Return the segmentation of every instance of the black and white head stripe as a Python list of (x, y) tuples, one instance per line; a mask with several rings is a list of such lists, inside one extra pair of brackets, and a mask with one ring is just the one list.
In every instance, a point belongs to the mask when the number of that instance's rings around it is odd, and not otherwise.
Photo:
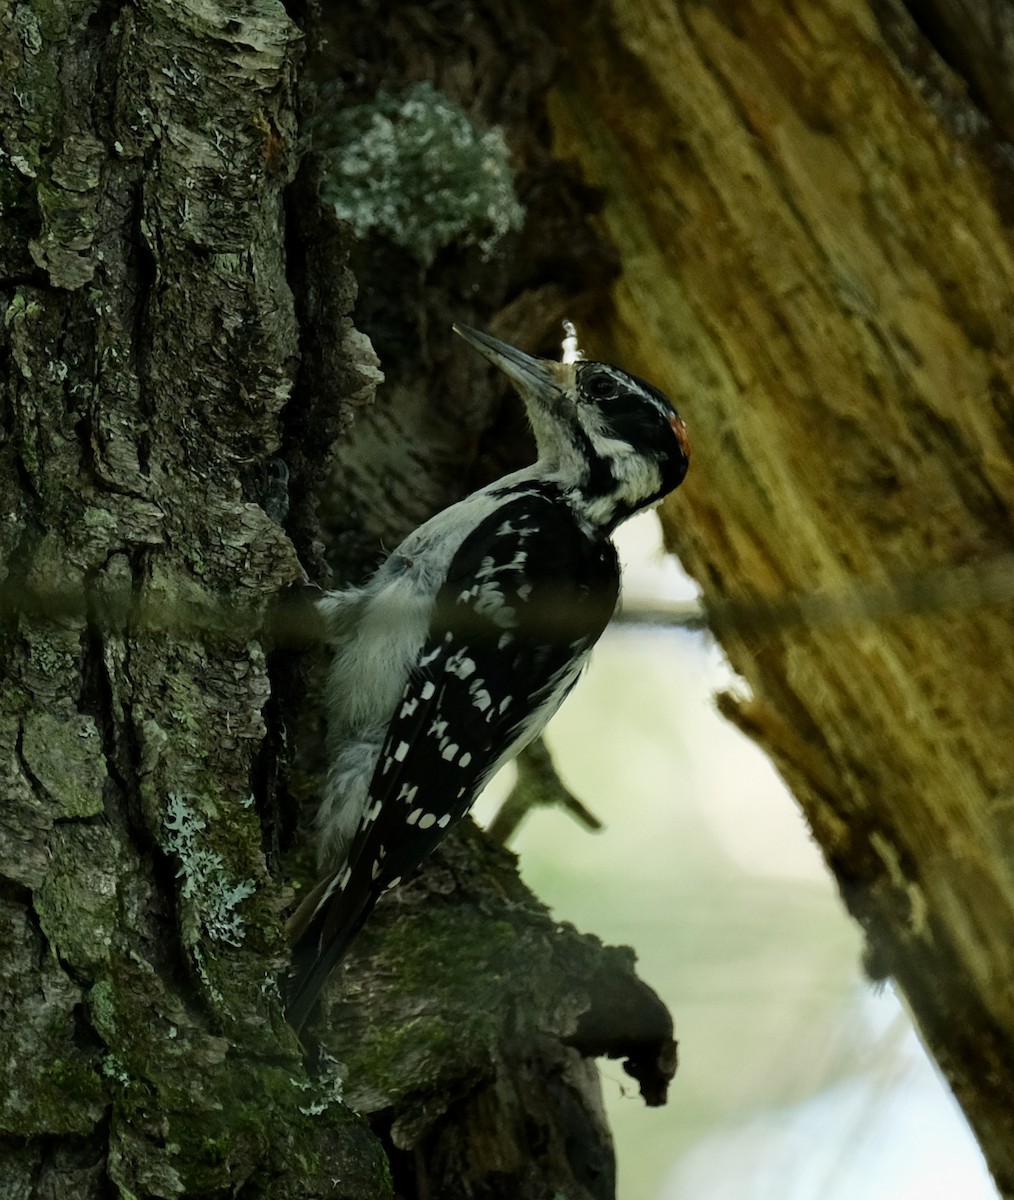
[(665, 394), (635, 376), (607, 364), (583, 361), (574, 366), (573, 384), (561, 388), (556, 415), (560, 432), (571, 440), (584, 469), (576, 474), (576, 483), (590, 517), (608, 532), (635, 512), (658, 501), (681, 483), (689, 464), (689, 442), (683, 422)]
[[(662, 456), (672, 458), (676, 469), (680, 472), (677, 482), (681, 482), (687, 468), (689, 457), (689, 443), (684, 425), (669, 398), (657, 388), (636, 376), (606, 364), (584, 361), (575, 364), (576, 387), (580, 397), (599, 406), (616, 436), (624, 438), (639, 449), (653, 449)], [(671, 440), (674, 435), (676, 444), (674, 448)]]
[(565, 490), (576, 489), (574, 498), (585, 520), (608, 533), (629, 515), (659, 500), (683, 481), (689, 463), (689, 442), (685, 425), (666, 395), (642, 379), (609, 364), (587, 361), (561, 363), (531, 356), (476, 329), (455, 325), (456, 331), (513, 382), (525, 403), (540, 454), (534, 470), (561, 480)]

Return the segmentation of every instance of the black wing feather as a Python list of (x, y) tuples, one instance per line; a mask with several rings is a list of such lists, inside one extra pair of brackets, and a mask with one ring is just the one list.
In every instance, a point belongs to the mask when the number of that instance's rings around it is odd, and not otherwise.
[(289, 1016), (297, 1029), (312, 1008), (318, 989), (345, 952), (385, 889), (414, 870), (469, 808), (500, 760), (530, 740), (530, 715), (548, 701), (560, 679), (599, 637), (615, 608), (620, 576), (612, 543), (584, 532), (559, 494), (543, 485), (532, 487), (501, 507), (466, 536), (452, 561), (437, 601), (427, 641), (392, 717), (371, 786), (365, 819), (352, 841), (346, 863), (309, 895), (297, 916)]

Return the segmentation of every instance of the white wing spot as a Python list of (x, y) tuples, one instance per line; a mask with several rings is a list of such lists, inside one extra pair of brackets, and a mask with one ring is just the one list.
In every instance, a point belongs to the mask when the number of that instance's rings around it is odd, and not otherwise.
[(407, 825), (415, 825), (422, 814), (422, 808), (417, 808), (411, 812), (407, 818)]
[(460, 651), (447, 660), (446, 669), (447, 673), (453, 675), (462, 680), (466, 679), (476, 671), (476, 663)]
[(426, 813), (419, 819), (419, 829), (427, 829), (434, 825), (437, 820), (435, 814), (430, 813)]
[(418, 699), (412, 698), (405, 701), (401, 709), (399, 716), (403, 719), (412, 715), (418, 706)]
[(364, 826), (371, 823), (376, 820), (380, 813), (382, 806), (382, 802), (378, 799), (372, 807), (365, 812), (362, 822)]
[(421, 696), (422, 700), (426, 701), (432, 698), (435, 693), (435, 684), (431, 681), (426, 681), (422, 689)]
[(458, 745), (454, 743), (451, 743), (443, 748), (442, 753), (443, 758), (448, 761), (453, 761), (459, 749)]
[(514, 697), (507, 695), (501, 702), (499, 706), (499, 711), (502, 715), (511, 704)]
[(381, 863), (379, 859), (375, 859), (373, 864), (371, 876), (374, 881), (379, 877), (381, 867)]
[(463, 768), (468, 766), (472, 757), (470, 752), (465, 751), (461, 756), (459, 762), (459, 767)]
[(388, 883), (385, 888), (385, 892), (390, 890), (397, 886), (401, 881), (401, 877), (397, 876)]
[(449, 823), (451, 818), (449, 813), (446, 813), (442, 816), (441, 816), (437, 823), (438, 827), (442, 828), (446, 828)]
[(339, 890), (344, 891), (351, 879), (352, 875), (352, 869), (349, 865), (344, 871), (339, 882)]
[(403, 762), (407, 755), (409, 748), (409, 743), (402, 741), (398, 746), (394, 753), (394, 759), (399, 762)]
[(503, 633), (499, 638), (497, 644), (497, 649), (502, 651), (503, 650), (510, 645), (513, 640), (513, 635), (509, 633)]
[(413, 785), (403, 784), (399, 793), (398, 799), (410, 804), (414, 799), (418, 789), (418, 785)]

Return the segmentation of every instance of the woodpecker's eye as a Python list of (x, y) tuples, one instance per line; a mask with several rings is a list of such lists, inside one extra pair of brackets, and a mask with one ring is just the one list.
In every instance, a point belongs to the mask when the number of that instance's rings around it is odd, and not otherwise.
[(602, 400), (616, 397), (618, 393), (618, 386), (616, 380), (610, 375), (604, 372), (596, 372), (586, 381), (585, 388), (588, 394), (595, 399)]

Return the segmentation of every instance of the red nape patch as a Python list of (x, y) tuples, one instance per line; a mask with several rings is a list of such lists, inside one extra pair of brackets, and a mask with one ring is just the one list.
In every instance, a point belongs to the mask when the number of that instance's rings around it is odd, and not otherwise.
[(685, 424), (681, 418), (674, 412), (670, 418), (670, 424), (679, 442), (681, 449), (688, 460), (691, 452), (688, 432)]

